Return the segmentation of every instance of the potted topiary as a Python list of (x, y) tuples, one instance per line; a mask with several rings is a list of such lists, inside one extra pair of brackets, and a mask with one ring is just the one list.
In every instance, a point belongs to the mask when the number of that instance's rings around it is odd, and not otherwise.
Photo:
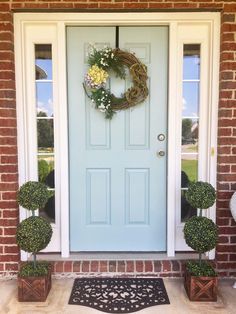
[(198, 261), (189, 261), (186, 263), (185, 282), (185, 288), (189, 298), (192, 301), (217, 301), (217, 275), (213, 267), (209, 263), (202, 259), (202, 254), (215, 248), (218, 238), (218, 229), (216, 225), (212, 220), (202, 216), (202, 210), (210, 207), (214, 204), (216, 197), (216, 192), (212, 185), (206, 182), (199, 181), (190, 184), (186, 194), (186, 198), (189, 204), (194, 208), (199, 208), (199, 216), (194, 216), (187, 220), (184, 227), (184, 235), (187, 245), (200, 254)]
[(18, 301), (45, 301), (50, 290), (51, 286), (51, 264), (44, 262), (38, 262), (36, 259), (36, 253), (45, 248), (51, 240), (52, 232), (52, 228), (49, 222), (43, 218), (35, 215), (35, 210), (43, 208), (52, 194), (48, 189), (46, 185), (42, 183), (33, 181), (29, 181), (21, 186), (18, 192), (17, 197), (18, 204), (26, 209), (32, 211), (32, 215), (28, 218), (24, 220), (18, 225), (16, 233), (16, 241), (20, 248), (25, 251), (33, 254), (33, 260), (22, 264), (19, 271), (18, 278)]

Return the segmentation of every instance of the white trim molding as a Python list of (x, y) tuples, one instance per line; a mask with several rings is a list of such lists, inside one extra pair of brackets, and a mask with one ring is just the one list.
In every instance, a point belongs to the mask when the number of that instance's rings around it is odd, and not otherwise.
[[(167, 253), (168, 257), (174, 256), (177, 248), (176, 239), (176, 211), (180, 203), (180, 190), (181, 170), (180, 166), (181, 122), (180, 111), (182, 107), (182, 100), (180, 96), (179, 67), (181, 66), (179, 44), (180, 30), (185, 28), (190, 39), (192, 28), (204, 25), (208, 27), (209, 48), (207, 60), (209, 67), (209, 73), (205, 87), (207, 95), (205, 101), (207, 105), (207, 112), (202, 112), (205, 125), (204, 131), (206, 136), (204, 143), (205, 147), (201, 157), (204, 161), (203, 170), (199, 175), (201, 179), (207, 180), (215, 186), (216, 180), (216, 156), (217, 122), (218, 84), (219, 50), (219, 41), (220, 13), (196, 12), (174, 13), (157, 13), (153, 12), (127, 13), (29, 13), (14, 13), (15, 42), (16, 85), (18, 130), (18, 146), (19, 180), (20, 185), (28, 180), (37, 178), (36, 157), (31, 157), (36, 151), (35, 139), (32, 143), (28, 128), (36, 136), (36, 127), (30, 124), (30, 116), (29, 101), (33, 96), (29, 81), (30, 75), (27, 64), (30, 60), (27, 41), (27, 29), (34, 27), (37, 31), (34, 35), (34, 39), (48, 33), (47, 28), (53, 30), (52, 39), (55, 49), (55, 72), (54, 93), (57, 104), (57, 119), (56, 134), (57, 140), (56, 155), (57, 178), (56, 176), (57, 205), (59, 209), (60, 216), (58, 220), (60, 224), (59, 246), (62, 258), (69, 257), (69, 198), (68, 163), (68, 133), (67, 110), (67, 93), (66, 36), (66, 26), (71, 25), (79, 26), (88, 25), (92, 26), (99, 25), (107, 26), (116, 25), (167, 25), (169, 29), (169, 61), (168, 124), (168, 137), (167, 218)], [(215, 220), (215, 208), (211, 208), (209, 216)], [(26, 213), (21, 211), (21, 219), (26, 218)], [(26, 259), (28, 255), (22, 254), (22, 259)], [(214, 150), (214, 156), (210, 153)], [(40, 31), (41, 27), (45, 31)], [(214, 257), (214, 253), (209, 256)]]
[[(186, 244), (183, 237), (183, 229), (184, 223), (181, 222), (181, 178), (177, 175), (181, 173), (181, 123), (182, 117), (183, 95), (182, 81), (183, 79), (183, 48), (184, 44), (200, 44), (200, 71), (199, 94), (199, 118), (198, 145), (198, 180), (210, 182), (215, 188), (216, 184), (216, 155), (217, 145), (216, 141), (217, 137), (218, 84), (219, 60), (219, 32), (217, 37), (215, 32), (219, 31), (218, 26), (220, 26), (219, 19), (207, 21), (200, 23), (180, 23), (177, 27), (177, 51), (178, 57), (177, 82), (177, 101), (176, 105), (178, 109), (176, 113), (177, 125), (176, 130), (178, 141), (176, 148), (176, 157), (178, 160), (176, 170), (176, 176), (178, 180), (176, 187), (177, 200), (176, 205), (176, 228), (175, 251), (187, 251), (191, 250)], [(215, 206), (208, 210), (206, 210), (204, 214), (215, 221)], [(214, 254), (212, 251), (209, 257), (214, 258)]]

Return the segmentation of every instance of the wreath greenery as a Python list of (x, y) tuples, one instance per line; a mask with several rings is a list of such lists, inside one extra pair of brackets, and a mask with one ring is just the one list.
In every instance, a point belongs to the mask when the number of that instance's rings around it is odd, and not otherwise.
[[(134, 54), (118, 49), (113, 49), (109, 47), (106, 47), (100, 50), (93, 47), (88, 58), (89, 69), (85, 76), (84, 84), (84, 88), (87, 95), (92, 101), (97, 109), (104, 113), (106, 118), (111, 119), (116, 111), (129, 108), (142, 102), (148, 97), (147, 78), (147, 69)], [(106, 86), (107, 80), (112, 71), (116, 76), (124, 80), (126, 76), (125, 67), (128, 68), (132, 80), (133, 86), (128, 89), (125, 93), (118, 97), (111, 93), (109, 89)]]

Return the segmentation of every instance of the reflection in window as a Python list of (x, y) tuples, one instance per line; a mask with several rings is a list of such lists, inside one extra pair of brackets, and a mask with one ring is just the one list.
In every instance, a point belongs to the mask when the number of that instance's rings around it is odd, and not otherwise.
[(37, 108), (37, 112), (44, 112), (46, 117), (53, 117), (53, 106), (52, 87), (52, 82), (42, 81), (37, 81), (36, 84), (36, 90)]
[[(196, 182), (198, 177), (197, 172), (198, 174), (198, 164), (197, 155), (182, 154), (182, 160), (181, 160), (182, 170), (187, 178), (188, 183), (192, 182)], [(187, 187), (186, 185), (185, 187)]]
[(53, 195), (54, 196), (50, 197), (44, 208), (40, 210), (40, 216), (44, 217), (52, 223), (55, 223), (55, 196)]
[(183, 108), (182, 115), (185, 116), (194, 117), (198, 117), (199, 113), (199, 82), (185, 81), (183, 83)]
[(182, 190), (181, 193), (181, 221), (184, 222), (193, 216), (197, 214), (197, 209), (193, 208), (188, 202), (185, 197), (186, 190)]
[(197, 79), (198, 81), (200, 78), (200, 44), (184, 44), (184, 50), (183, 69), (183, 79), (186, 80), (190, 79), (191, 80)]
[(45, 114), (42, 112), (38, 114), (37, 125), (38, 145), (38, 152), (41, 153), (53, 153), (54, 149), (54, 135), (53, 120), (51, 119), (39, 119), (40, 116), (40, 118), (44, 117)]
[(35, 47), (35, 79), (38, 80), (52, 80), (52, 49), (51, 44), (36, 44)]
[(38, 173), (39, 181), (44, 183), (49, 186), (48, 187), (52, 189), (55, 187), (54, 178), (54, 160), (53, 156), (43, 156), (38, 158)]
[(39, 215), (44, 217), (52, 223), (55, 223), (55, 189), (54, 166), (55, 157), (54, 152), (54, 126), (53, 103), (53, 91), (52, 87), (53, 82), (52, 71), (52, 48), (51, 44), (35, 44), (35, 82), (36, 88), (37, 130), (37, 142), (38, 150), (37, 148), (38, 162), (38, 177), (39, 181), (45, 183), (48, 187), (52, 194), (44, 208), (40, 209)]
[(197, 119), (186, 118), (182, 119), (182, 153), (197, 153), (198, 151), (198, 138), (199, 126), (198, 119)]
[(194, 209), (190, 206), (185, 197), (186, 190), (187, 190), (190, 183), (198, 180), (198, 145), (199, 123), (199, 115), (200, 71), (200, 44), (183, 44), (183, 81), (182, 85), (183, 95), (182, 122), (182, 137), (181, 160), (181, 221), (183, 222), (192, 216), (196, 214), (196, 209)]

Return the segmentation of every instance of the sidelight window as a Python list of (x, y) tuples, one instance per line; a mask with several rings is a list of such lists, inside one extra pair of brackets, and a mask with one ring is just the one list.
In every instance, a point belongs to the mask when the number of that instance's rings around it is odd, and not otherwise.
[(52, 44), (35, 44), (35, 73), (36, 95), (37, 131), (37, 150), (38, 172), (38, 180), (46, 184), (52, 192), (52, 196), (48, 201), (44, 208), (39, 210), (39, 215), (47, 218), (50, 222), (55, 223), (55, 190), (54, 167), (55, 154), (54, 147), (54, 116), (53, 93), (52, 58)]
[(183, 222), (192, 216), (196, 214), (196, 209), (192, 208), (185, 198), (185, 194), (189, 184), (190, 183), (198, 180), (198, 142), (199, 120), (199, 111), (200, 77), (200, 44), (183, 44), (183, 64), (182, 97), (183, 101), (182, 110), (182, 125), (181, 148), (181, 221)]

